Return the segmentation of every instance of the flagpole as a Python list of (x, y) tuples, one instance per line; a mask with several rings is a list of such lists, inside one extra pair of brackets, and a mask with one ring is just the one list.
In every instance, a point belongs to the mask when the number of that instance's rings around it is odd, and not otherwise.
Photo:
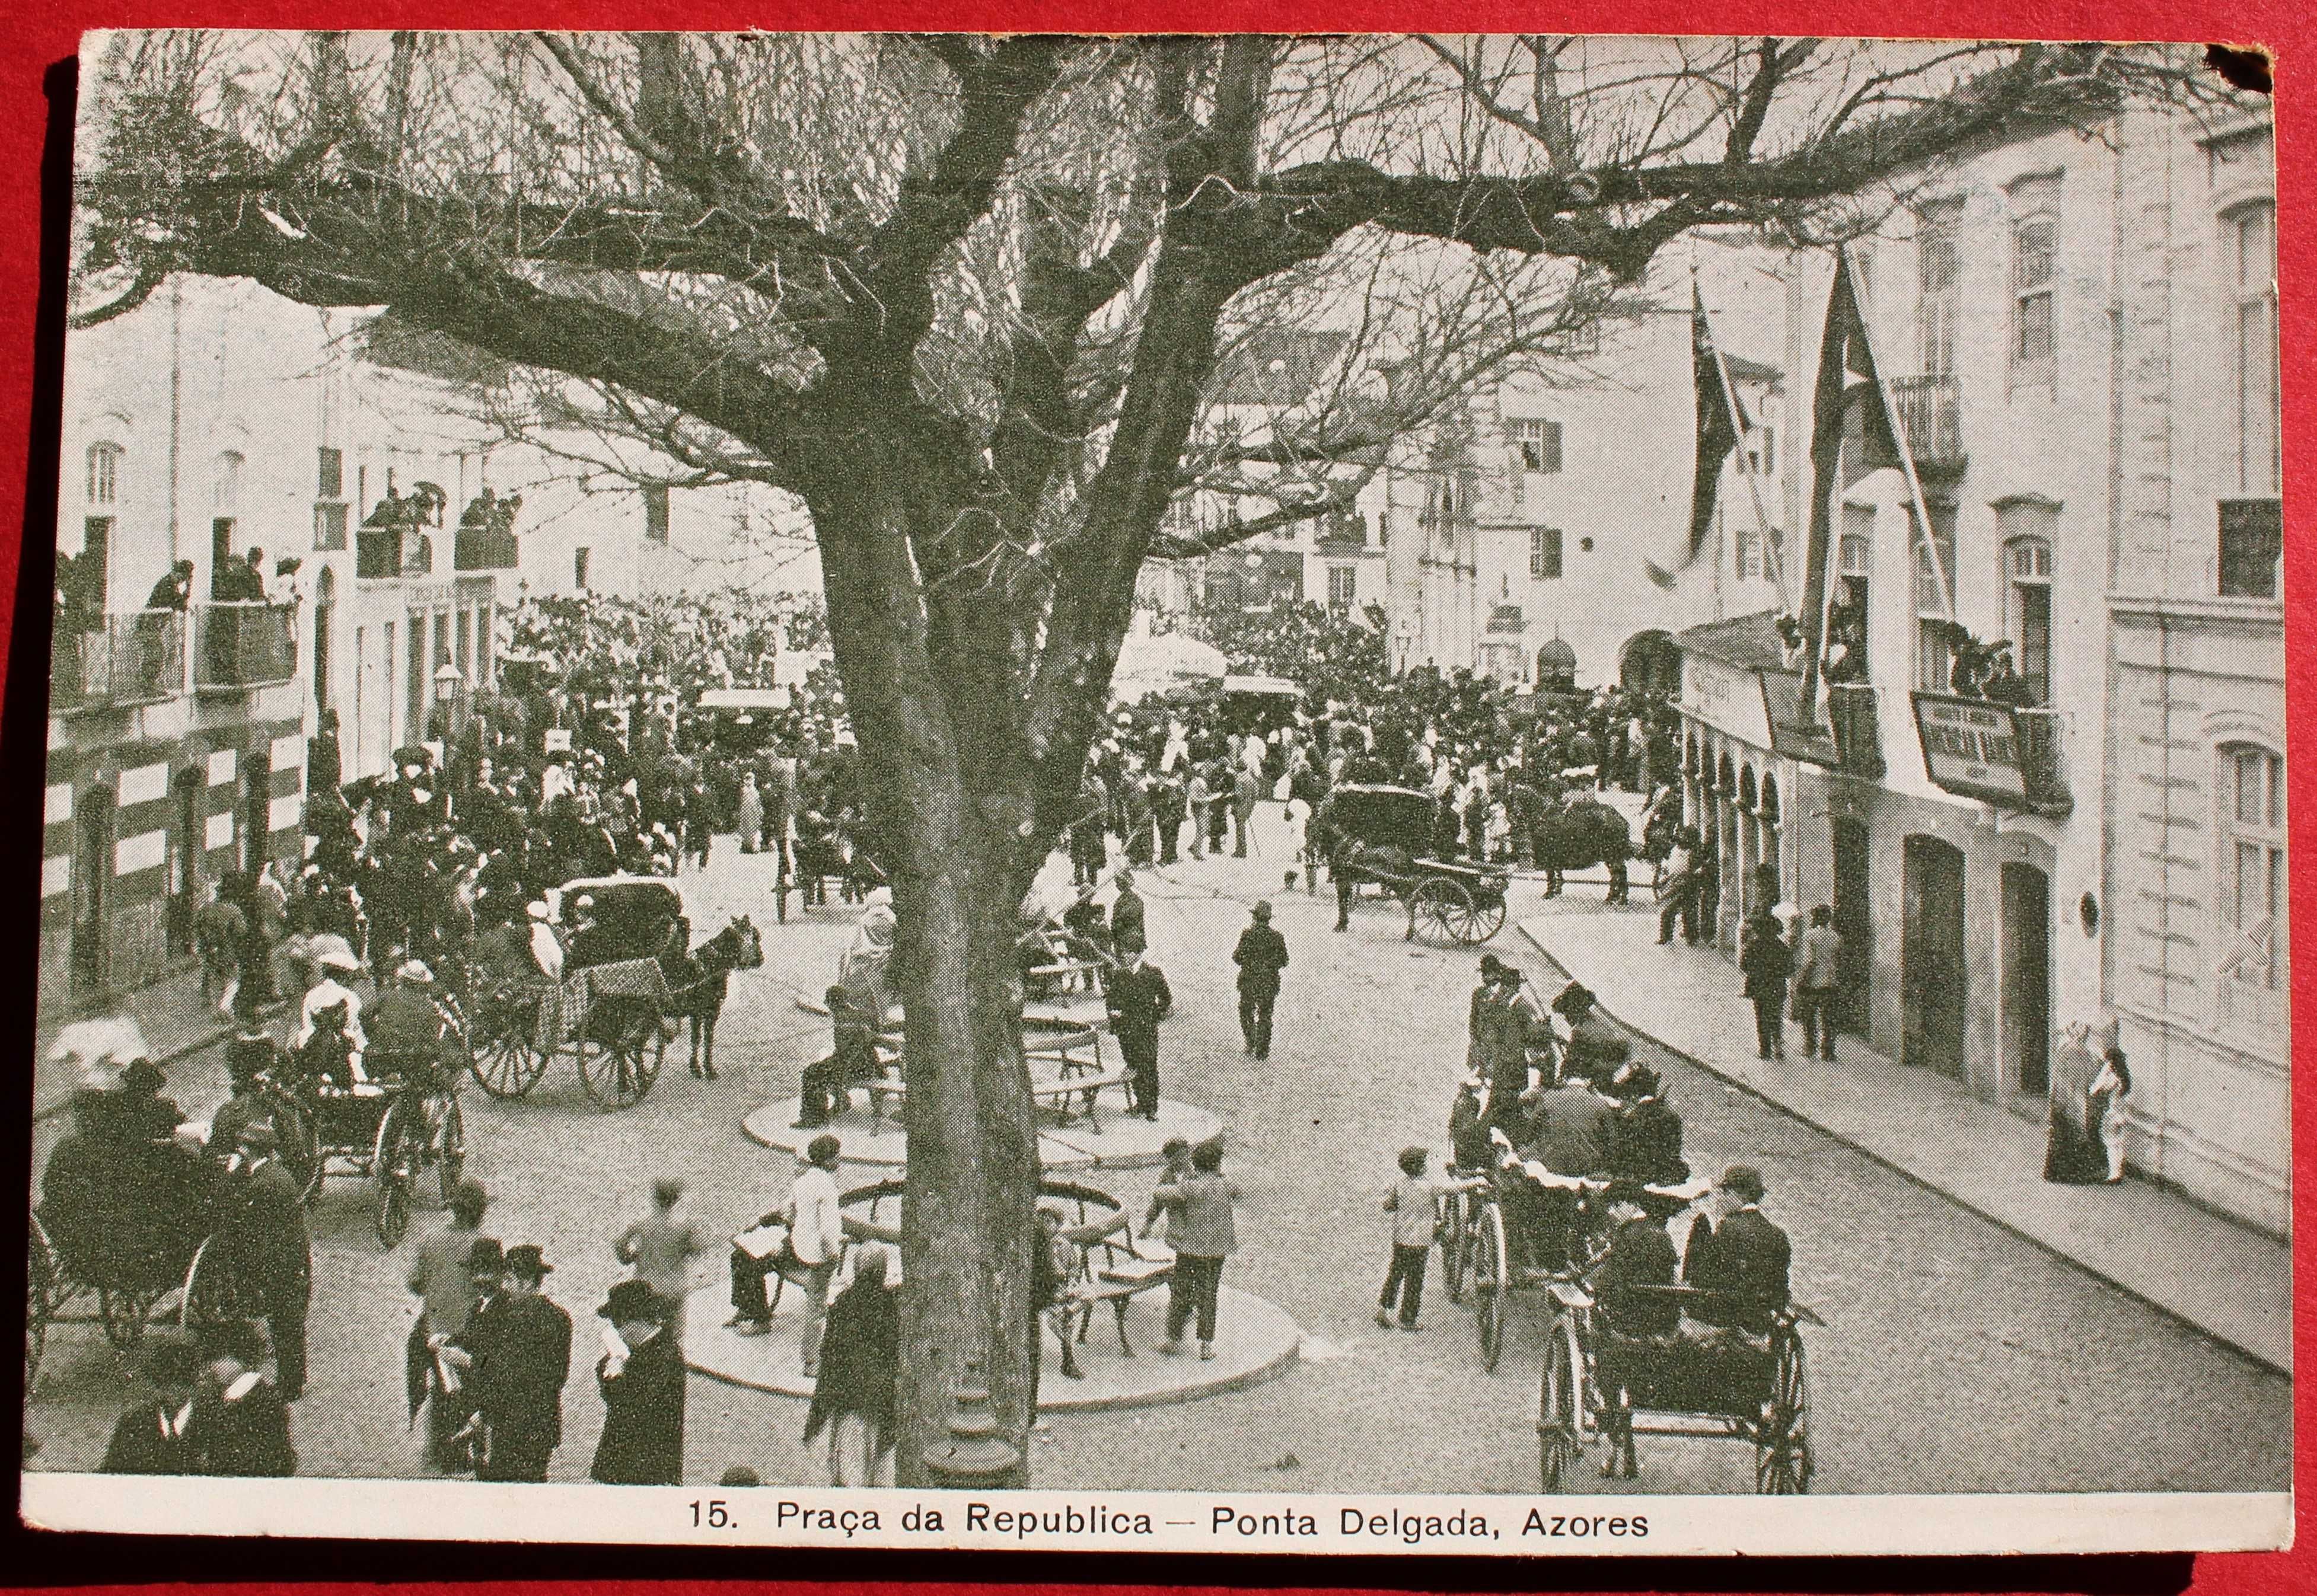
[[(1695, 299), (1706, 324), (1708, 343), (1728, 408), (1740, 427), (1738, 455), (1741, 475), (1747, 482), (1767, 561), (1780, 597), (1782, 611), (1792, 614), (1794, 604), (1785, 577), (1783, 560), (1779, 557), (1763, 504), (1757, 476), (1747, 468), (1743, 446), (1744, 433), (1756, 430), (1738, 399), (1719, 339), (1713, 333), (1711, 311), (1698, 292)], [(1694, 293), (1696, 289), (1695, 263), (1692, 266)]]
[[(1929, 553), (1938, 593), (1949, 623), (1957, 623), (1955, 593), (1937, 547), (1935, 531), (1912, 459), (1911, 450), (1903, 418), (1891, 391), (1884, 367), (1875, 349), (1870, 308), (1857, 298), (1854, 279), (1854, 301), (1859, 305), (1859, 323), (1885, 416), (1890, 425), (1921, 539)], [(1848, 270), (1847, 245), (1838, 245), (1845, 271)]]

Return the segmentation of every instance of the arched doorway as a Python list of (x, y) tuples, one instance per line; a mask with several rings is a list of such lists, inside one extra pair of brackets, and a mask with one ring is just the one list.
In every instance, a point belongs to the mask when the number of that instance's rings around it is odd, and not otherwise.
[(2007, 1075), (2021, 1093), (2041, 1098), (2049, 1091), (2051, 1050), (2050, 891), (2046, 872), (2026, 862), (2006, 862), (2001, 868), (2002, 923), (2001, 948), (2004, 1054)]
[(115, 793), (110, 787), (94, 786), (79, 794), (76, 802), (76, 836), (72, 871), (71, 989), (76, 1002), (99, 1001), (109, 987), (110, 890), (113, 874), (116, 834)]
[(1660, 629), (1642, 631), (1627, 640), (1620, 653), (1620, 685), (1628, 691), (1655, 691), (1671, 695), (1678, 692), (1680, 675), (1680, 654), (1670, 635)]
[(1964, 1036), (1966, 976), (1964, 955), (1964, 860), (1961, 851), (1934, 836), (1915, 835), (1906, 838), (1903, 852), (1903, 910), (1901, 961), (1901, 1062), (1930, 1069), (1959, 1080), (1965, 1078)]

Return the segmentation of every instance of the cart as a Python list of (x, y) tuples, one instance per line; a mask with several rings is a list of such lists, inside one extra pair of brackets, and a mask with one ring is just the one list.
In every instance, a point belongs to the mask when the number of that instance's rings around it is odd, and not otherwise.
[(1491, 939), (1504, 925), (1511, 870), (1504, 866), (1431, 858), (1432, 830), (1438, 804), (1430, 795), (1408, 788), (1347, 784), (1330, 792), (1315, 817), (1339, 892), (1352, 905), (1363, 901), (1391, 901), (1406, 911), (1408, 940), (1423, 932), (1429, 940), (1474, 947)]
[(568, 973), (560, 982), (502, 982), (474, 995), (475, 1025), (470, 1070), (479, 1085), (494, 1097), (511, 1099), (526, 1096), (542, 1079), (553, 1057), (568, 1055), (586, 1095), (605, 1111), (631, 1107), (648, 1094), (658, 1077), (674, 1022), (669, 1017), (674, 997), (658, 955), (668, 944), (667, 927), (684, 919), (681, 890), (664, 877), (618, 876), (577, 880), (547, 893), (551, 920), (559, 923), (580, 897), (590, 898), (598, 925), (610, 933), (604, 950), (622, 955)]

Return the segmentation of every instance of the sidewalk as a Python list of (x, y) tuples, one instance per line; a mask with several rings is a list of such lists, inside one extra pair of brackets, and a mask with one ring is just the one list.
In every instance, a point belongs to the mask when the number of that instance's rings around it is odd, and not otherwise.
[(67, 1111), (80, 1079), (76, 1065), (49, 1060), (49, 1050), (58, 1032), (68, 1023), (103, 1013), (121, 1015), (137, 1022), (157, 1062), (173, 1075), (168, 1093), (190, 1112), (204, 1098), (196, 1080), (182, 1079), (191, 1072), (175, 1067), (177, 1062), (209, 1048), (230, 1034), (232, 1022), (213, 1004), (201, 999), (198, 967), (180, 971), (128, 995), (102, 1011), (41, 1012), (38, 1021), (33, 1057), (33, 1118), (40, 1121)]
[(1677, 943), (1657, 947), (1655, 914), (1609, 913), (1528, 918), (1519, 931), (1596, 994), (1604, 1012), (1704, 1068), (2264, 1364), (2289, 1376), (2293, 1369), (2291, 1253), (2288, 1244), (2241, 1226), (2137, 1178), (2116, 1186), (2062, 1186), (2044, 1182), (2044, 1128), (2001, 1107), (1981, 1101), (1937, 1074), (1899, 1065), (1845, 1036), (1835, 1065), (1801, 1057), (1798, 1046), (1780, 1063), (1754, 1057), (1750, 1017), (1734, 966), (1710, 951)]

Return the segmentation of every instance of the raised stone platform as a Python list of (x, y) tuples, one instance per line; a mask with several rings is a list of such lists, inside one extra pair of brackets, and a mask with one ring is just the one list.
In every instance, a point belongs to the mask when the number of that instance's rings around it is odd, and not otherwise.
[[(1127, 1307), (1126, 1328), (1133, 1356), (1122, 1356), (1112, 1311), (1099, 1306), (1077, 1356), (1085, 1378), (1074, 1381), (1060, 1376), (1058, 1343), (1047, 1329), (1040, 1396), (1041, 1412), (1095, 1411), (1169, 1404), (1254, 1385), (1284, 1373), (1295, 1362), (1303, 1333), (1283, 1309), (1262, 1298), (1225, 1287), (1220, 1294), (1214, 1360), (1199, 1360), (1195, 1340), (1186, 1340), (1182, 1354), (1161, 1353), (1167, 1291), (1162, 1288), (1138, 1297)], [(770, 1334), (747, 1338), (721, 1326), (730, 1309), (725, 1287), (717, 1283), (694, 1291), (688, 1306), (687, 1362), (693, 1372), (730, 1385), (799, 1399), (810, 1399), (814, 1383), (802, 1373), (800, 1357), (802, 1294), (792, 1287), (782, 1294)]]
[[(1194, 1144), (1221, 1133), (1222, 1122), (1213, 1112), (1179, 1100), (1162, 1100), (1156, 1122), (1126, 1114), (1123, 1087), (1106, 1087), (1098, 1114), (1100, 1131), (1082, 1119), (1071, 1123), (1042, 1125), (1039, 1144), (1042, 1166), (1049, 1171), (1140, 1168), (1160, 1164), (1164, 1142), (1176, 1136)], [(792, 1125), (801, 1112), (801, 1098), (791, 1097), (768, 1103), (745, 1117), (742, 1128), (751, 1139), (779, 1153), (794, 1155), (823, 1128), (840, 1136), (845, 1164), (899, 1168), (907, 1164), (907, 1139), (903, 1128), (890, 1118), (875, 1131), (865, 1092), (855, 1091), (855, 1108), (825, 1127), (800, 1130)]]

